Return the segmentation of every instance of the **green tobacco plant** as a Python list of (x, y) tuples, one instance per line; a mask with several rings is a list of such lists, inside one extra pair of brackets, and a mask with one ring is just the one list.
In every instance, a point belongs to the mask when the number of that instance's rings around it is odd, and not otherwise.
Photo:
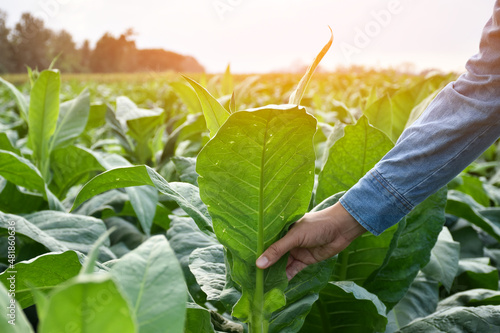
[(242, 297), (233, 309), (233, 315), (249, 324), (251, 332), (267, 332), (270, 318), (272, 313), (285, 305), (284, 291), (288, 282), (285, 274), (286, 258), (265, 271), (256, 268), (255, 261), (265, 249), (279, 238), (290, 224), (306, 212), (311, 195), (314, 178), (314, 154), (312, 139), (316, 129), (316, 120), (305, 112), (304, 108), (271, 106), (251, 111), (243, 111), (235, 113), (227, 120), (214, 137), (203, 149), (198, 156), (197, 163), (198, 181), (202, 200), (206, 203), (214, 224), (214, 230), (219, 240), (231, 254), (231, 267), (232, 277), (242, 290)]

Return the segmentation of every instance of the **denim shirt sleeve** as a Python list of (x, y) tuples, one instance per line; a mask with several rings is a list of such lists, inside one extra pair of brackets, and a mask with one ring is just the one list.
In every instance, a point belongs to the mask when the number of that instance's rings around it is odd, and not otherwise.
[(425, 111), (420, 118), (404, 131), (394, 147), (386, 156), (340, 199), (342, 206), (362, 225), (373, 234), (377, 235), (398, 222), (418, 204), (444, 186), (478, 157), (500, 136), (500, 0), (496, 0), (493, 15), (484, 28), (480, 44), (480, 52), (468, 60), (466, 66), (467, 72), (459, 77), (457, 81), (449, 84), (443, 89)]

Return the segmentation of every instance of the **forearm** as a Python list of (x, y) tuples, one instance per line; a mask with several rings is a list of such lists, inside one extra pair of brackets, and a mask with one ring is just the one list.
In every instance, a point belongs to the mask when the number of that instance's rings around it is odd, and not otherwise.
[(395, 147), (351, 189), (339, 201), (359, 223), (372, 233), (378, 234), (394, 224), (407, 214), (419, 203), (445, 185), (473, 161), (500, 136), (500, 0), (496, 2), (494, 16), (485, 27), (481, 40), (480, 53), (470, 59), (467, 65), (467, 73), (461, 76), (457, 81), (446, 86), (417, 121), (403, 132)]

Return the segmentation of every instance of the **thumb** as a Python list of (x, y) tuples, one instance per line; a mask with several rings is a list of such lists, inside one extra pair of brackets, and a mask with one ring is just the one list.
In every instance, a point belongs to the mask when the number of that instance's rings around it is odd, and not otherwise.
[(258, 268), (263, 269), (267, 268), (275, 263), (286, 253), (298, 245), (298, 241), (294, 235), (295, 233), (289, 232), (282, 238), (276, 242), (271, 245), (268, 249), (263, 252), (261, 256), (257, 259), (256, 264)]

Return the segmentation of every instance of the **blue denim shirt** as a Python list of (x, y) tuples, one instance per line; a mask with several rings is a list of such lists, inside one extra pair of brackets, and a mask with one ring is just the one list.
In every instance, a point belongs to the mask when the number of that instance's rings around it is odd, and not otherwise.
[(500, 0), (496, 0), (494, 8), (494, 12), (483, 31), (480, 44), (480, 53), (469, 59), (466, 65), (467, 72), (456, 81), (447, 85), (427, 108), (420, 118), (404, 131), (393, 148), (386, 156), (340, 199), (342, 206), (362, 225), (373, 234), (377, 235), (398, 222), (417, 205), (450, 181), (486, 150), (500, 135)]

